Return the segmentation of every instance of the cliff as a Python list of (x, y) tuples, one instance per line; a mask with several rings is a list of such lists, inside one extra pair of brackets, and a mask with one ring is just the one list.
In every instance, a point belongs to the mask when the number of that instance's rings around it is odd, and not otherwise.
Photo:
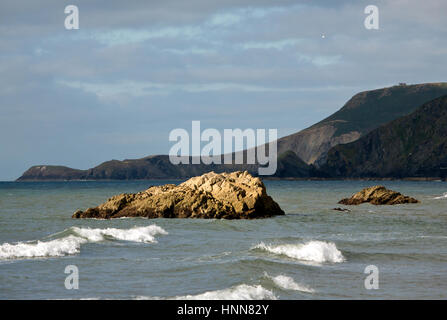
[(356, 140), (385, 123), (409, 114), (426, 102), (447, 94), (447, 83), (429, 83), (413, 85), (401, 85), (359, 93), (352, 97), (341, 109), (322, 121), (304, 130), (278, 140), (278, 154), (291, 150), (300, 158), (308, 164), (314, 164), (318, 167), (326, 163), (326, 155), (329, 149), (339, 144), (345, 144)]
[(441, 97), (424, 104), (414, 112), (407, 116), (400, 118), (378, 128), (356, 141), (348, 144), (336, 146), (329, 151), (327, 163), (321, 168), (329, 175), (335, 177), (393, 177), (397, 178), (410, 177), (445, 177), (447, 166), (447, 95)]

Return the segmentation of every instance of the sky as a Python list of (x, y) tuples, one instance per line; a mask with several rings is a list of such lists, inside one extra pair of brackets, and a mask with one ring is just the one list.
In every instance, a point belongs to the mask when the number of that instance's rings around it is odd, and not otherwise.
[[(278, 136), (285, 136), (310, 126), (341, 108), (357, 92), (394, 85), (400, 82), (418, 83), (447, 81), (447, 29), (447, 1), (438, 0), (347, 0), (343, 1), (239, 0), (212, 1), (208, 0), (118, 1), (1, 0), (0, 8), (0, 180), (14, 180), (32, 165), (62, 165), (86, 170), (108, 160), (138, 158), (153, 154), (167, 154), (174, 143), (169, 141), (169, 132), (177, 127), (191, 131), (191, 121), (200, 120), (202, 128), (278, 129)], [(66, 5), (76, 5), (79, 10), (79, 30), (67, 30), (64, 25)], [(366, 5), (376, 5), (379, 10), (379, 30), (367, 30), (364, 25)]]

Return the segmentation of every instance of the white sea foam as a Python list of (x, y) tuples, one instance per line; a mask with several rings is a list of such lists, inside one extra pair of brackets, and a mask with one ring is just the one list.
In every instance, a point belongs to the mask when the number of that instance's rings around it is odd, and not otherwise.
[(74, 234), (57, 239), (46, 241), (39, 241), (19, 242), (14, 244), (6, 243), (0, 245), (0, 259), (14, 259), (40, 257), (56, 257), (76, 254), (80, 252), (81, 245), (86, 243), (103, 241), (107, 238), (129, 241), (152, 243), (156, 242), (155, 236), (159, 234), (168, 234), (165, 230), (156, 225), (152, 225), (144, 227), (136, 227), (128, 229), (118, 229), (114, 228), (96, 229), (73, 227), (67, 230)]
[(339, 251), (334, 243), (321, 241), (310, 241), (303, 244), (291, 244), (271, 245), (267, 245), (262, 242), (254, 247), (254, 249), (260, 249), (275, 254), (288, 256), (288, 257), (299, 260), (321, 263), (325, 262), (338, 263), (345, 261), (345, 259), (341, 252)]
[(113, 238), (111, 239), (139, 242), (152, 243), (156, 242), (155, 235), (164, 235), (168, 234), (164, 229), (156, 225), (149, 225), (151, 226), (140, 227), (136, 227), (129, 229), (118, 229), (114, 228), (98, 229), (100, 228), (94, 229), (86, 228), (72, 227), (71, 230), (77, 235), (86, 239), (90, 242), (97, 242), (105, 240), (107, 238)]
[(442, 195), (437, 197), (432, 198), (435, 199), (447, 199), (447, 192)]
[(134, 299), (141, 300), (153, 299), (182, 300), (276, 300), (277, 298), (272, 291), (266, 289), (260, 285), (253, 285), (242, 284), (229, 288), (220, 290), (210, 291), (194, 295), (190, 295), (178, 296), (170, 298), (149, 297), (143, 296), (139, 296)]
[(76, 236), (70, 236), (49, 241), (18, 242), (14, 244), (5, 243), (0, 246), (0, 259), (13, 259), (22, 258), (45, 257), (54, 257), (74, 254), (79, 253), (81, 244), (87, 242), (87, 240)]
[(271, 291), (266, 289), (260, 285), (250, 285), (243, 284), (226, 289), (211, 291), (195, 295), (191, 295), (181, 296), (175, 297), (176, 300), (277, 300), (276, 296)]
[(293, 278), (283, 275), (279, 275), (274, 277), (270, 276), (266, 273), (265, 272), (265, 276), (271, 279), (276, 286), (282, 289), (287, 290), (291, 290), (304, 292), (309, 293), (313, 293), (316, 291), (315, 290), (307, 286), (300, 284), (296, 283)]

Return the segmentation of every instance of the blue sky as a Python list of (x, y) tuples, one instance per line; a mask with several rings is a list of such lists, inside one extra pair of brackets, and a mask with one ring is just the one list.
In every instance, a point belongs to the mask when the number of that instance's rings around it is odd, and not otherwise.
[[(431, 0), (357, 1), (296, 1), (238, 0), (216, 1), (203, 0), (129, 1), (20, 1), (5, 0), (0, 3), (0, 180), (14, 180), (31, 165), (57, 164), (86, 169), (110, 159), (137, 158), (152, 154), (167, 154), (172, 145), (167, 138), (173, 128), (191, 128), (191, 120), (200, 120), (202, 128), (277, 128), (279, 137), (298, 131), (337, 111), (351, 96), (360, 91), (389, 86), (400, 82), (415, 83), (446, 81), (447, 23), (445, 19), (447, 2)], [(78, 5), (80, 13), (80, 30), (64, 30), (64, 7), (70, 4)], [(380, 12), (380, 30), (365, 30), (363, 23), (366, 16), (363, 11), (368, 4), (378, 5)]]

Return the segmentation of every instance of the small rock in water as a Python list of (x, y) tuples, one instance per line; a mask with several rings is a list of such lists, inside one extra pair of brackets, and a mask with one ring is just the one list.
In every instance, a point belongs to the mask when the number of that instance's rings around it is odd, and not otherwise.
[(405, 196), (398, 192), (391, 190), (386, 189), (384, 186), (375, 186), (366, 188), (355, 194), (352, 197), (343, 199), (337, 203), (339, 204), (350, 205), (358, 205), (364, 203), (370, 203), (376, 205), (390, 205), (412, 203), (419, 203), (418, 200), (411, 197)]
[(339, 207), (331, 209), (333, 210), (345, 212), (350, 212), (352, 211), (346, 208), (342, 208)]
[(84, 211), (79, 210), (74, 213), (72, 218), (94, 218), (105, 219), (125, 217), (172, 218), (252, 219), (270, 217), (276, 215), (284, 215), (284, 211), (279, 206), (271, 197), (267, 195), (265, 186), (259, 178), (251, 176), (248, 172), (238, 172), (216, 174), (212, 172), (190, 179), (177, 186), (173, 184), (169, 184), (161, 186), (154, 186), (144, 191), (134, 194), (123, 194), (112, 197), (106, 202), (94, 208), (90, 208)]

